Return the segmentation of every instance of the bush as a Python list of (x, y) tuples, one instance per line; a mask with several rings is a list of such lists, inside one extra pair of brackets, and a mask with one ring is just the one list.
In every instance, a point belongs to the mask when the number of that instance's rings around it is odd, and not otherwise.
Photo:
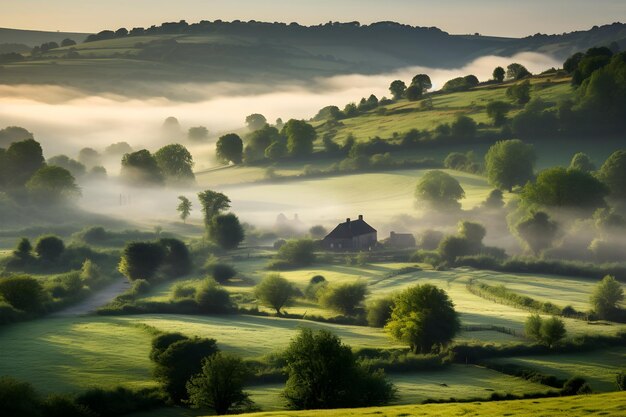
[(215, 339), (190, 338), (174, 333), (175, 334), (159, 335), (153, 341), (150, 356), (155, 363), (154, 376), (161, 383), (164, 390), (171, 400), (176, 403), (180, 403), (188, 399), (186, 384), (189, 379), (200, 372), (202, 368), (202, 360), (216, 353), (218, 350)]
[(363, 407), (387, 404), (395, 398), (396, 390), (380, 371), (372, 372), (357, 363), (356, 359), (349, 346), (342, 344), (338, 337), (325, 330), (314, 332), (309, 329), (304, 329), (292, 341), (284, 354), (287, 366), (288, 378), (283, 395), (292, 409), (308, 409), (358, 407)]
[(88, 407), (76, 403), (73, 397), (66, 395), (51, 395), (44, 400), (43, 407), (43, 415), (46, 417), (94, 417), (95, 413), (91, 411)]
[(433, 250), (437, 249), (444, 237), (444, 234), (440, 231), (428, 229), (423, 232), (419, 235), (418, 244), (418, 248), (425, 250)]
[(561, 395), (565, 396), (576, 395), (591, 394), (592, 390), (584, 378), (575, 376), (566, 381), (561, 391)]
[(0, 378), (0, 412), (3, 416), (28, 417), (37, 417), (41, 416), (41, 400), (39, 396), (35, 391), (31, 384), (19, 381), (9, 377), (4, 376)]
[(166, 254), (163, 246), (157, 243), (145, 242), (131, 242), (124, 248), (118, 269), (124, 275), (131, 280), (140, 279), (145, 279), (149, 281), (153, 280), (158, 269), (162, 264)]
[(298, 240), (289, 240), (286, 244), (282, 245), (278, 251), (277, 256), (278, 259), (286, 262), (293, 266), (307, 266), (315, 262), (316, 257), (314, 252), (315, 248), (313, 241), (308, 239), (302, 239)]
[(223, 313), (231, 311), (233, 307), (229, 292), (217, 284), (214, 280), (206, 279), (201, 285), (196, 292), (195, 298), (198, 305), (199, 310), (204, 313)]
[(55, 236), (49, 235), (51, 236), (43, 236), (39, 238), (37, 242), (35, 247), (35, 251), (42, 260), (49, 262), (54, 262), (58, 260), (65, 249), (64, 242), (59, 238)]
[(525, 332), (527, 337), (540, 341), (550, 347), (552, 347), (565, 336), (566, 332), (564, 322), (560, 319), (554, 316), (548, 319), (542, 319), (539, 315), (535, 314), (528, 317), (525, 324)]
[(385, 298), (381, 298), (374, 300), (367, 305), (367, 320), (368, 324), (372, 327), (376, 327), (383, 328), (387, 323), (391, 316), (391, 312), (393, 308), (394, 303), (392, 297), (387, 297)]
[(178, 283), (173, 286), (172, 298), (177, 299), (195, 298), (196, 292), (196, 287), (186, 284), (182, 283)]
[(177, 239), (167, 238), (169, 239), (161, 239), (157, 242), (163, 249), (162, 272), (168, 277), (175, 278), (189, 274), (192, 268), (192, 263), (191, 256), (187, 247), (183, 242)]
[(626, 391), (626, 372), (622, 371), (616, 375), (616, 385), (619, 391)]
[(613, 276), (607, 275), (602, 280), (595, 288), (591, 298), (591, 305), (598, 316), (603, 319), (610, 319), (617, 315), (619, 308), (619, 303), (624, 300), (624, 292), (620, 284)]
[(221, 263), (217, 263), (210, 266), (212, 277), (219, 283), (223, 283), (235, 277), (236, 275), (236, 270), (231, 266), (227, 264)]
[(367, 293), (367, 285), (363, 282), (356, 282), (352, 283), (331, 284), (320, 296), (320, 301), (321, 305), (344, 315), (350, 316), (355, 315), (362, 305), (363, 302)]
[(91, 412), (90, 416), (106, 417), (123, 415), (164, 406), (164, 401), (160, 393), (153, 389), (146, 389), (135, 391), (122, 387), (110, 389), (94, 388), (86, 391), (76, 397), (75, 402), (77, 405), (85, 407)]
[(322, 291), (326, 288), (328, 284), (325, 278), (320, 275), (316, 275), (310, 279), (309, 283), (305, 289), (304, 294), (305, 298), (314, 301), (318, 301)]
[(46, 298), (44, 290), (40, 282), (36, 279), (32, 277), (24, 275), (17, 275), (0, 278), (0, 297), (16, 309), (25, 311), (31, 313), (39, 312), (43, 309)]
[(264, 306), (274, 309), (278, 315), (281, 315), (281, 309), (285, 306), (289, 306), (298, 292), (294, 285), (280, 275), (278, 274), (268, 274), (255, 288), (255, 295)]

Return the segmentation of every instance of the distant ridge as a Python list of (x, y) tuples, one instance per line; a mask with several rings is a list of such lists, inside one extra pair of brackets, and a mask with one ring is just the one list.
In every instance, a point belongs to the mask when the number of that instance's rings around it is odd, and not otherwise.
[(53, 41), (58, 43), (64, 39), (69, 38), (74, 40), (79, 43), (84, 41), (89, 34), (88, 33), (66, 32), (28, 30), (5, 28), (0, 28), (0, 44), (22, 44), (31, 47), (47, 42)]

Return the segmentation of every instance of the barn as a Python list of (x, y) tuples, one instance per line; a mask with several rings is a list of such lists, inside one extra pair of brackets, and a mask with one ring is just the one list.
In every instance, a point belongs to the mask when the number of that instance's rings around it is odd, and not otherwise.
[(323, 239), (322, 244), (325, 249), (336, 251), (368, 251), (373, 249), (377, 243), (377, 230), (364, 221), (363, 215), (359, 215), (357, 220), (352, 220), (348, 217), (345, 222), (339, 224)]

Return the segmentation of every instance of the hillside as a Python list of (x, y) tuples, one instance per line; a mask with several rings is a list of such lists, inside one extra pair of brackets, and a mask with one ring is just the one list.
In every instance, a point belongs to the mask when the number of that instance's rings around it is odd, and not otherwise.
[[(6, 84), (25, 83), (59, 84), (99, 91), (118, 90), (126, 92), (136, 81), (199, 82), (215, 82), (219, 81), (268, 83), (280, 81), (305, 81), (314, 77), (353, 73), (376, 74), (413, 66), (444, 68), (458, 68), (481, 56), (490, 55), (508, 56), (527, 51), (543, 52), (561, 60), (573, 53), (597, 45), (608, 45), (615, 42), (622, 47), (626, 46), (626, 24), (614, 24), (562, 35), (537, 35), (519, 39), (472, 35), (452, 35), (437, 28), (416, 27), (389, 22), (360, 25), (356, 22), (306, 26), (276, 23), (204, 21), (196, 24), (170, 23), (149, 28), (117, 31), (103, 31), (74, 47), (58, 48), (3, 67), (1, 82)], [(15, 43), (30, 44), (72, 37), (80, 43), (85, 34), (19, 31), (5, 29), (0, 32), (0, 43)]]
[(45, 42), (51, 42), (53, 41), (59, 43), (64, 39), (69, 38), (74, 40), (77, 42), (82, 42), (86, 39), (88, 35), (87, 33), (42, 31), (5, 28), (0, 28), (0, 44), (22, 44), (31, 47), (31, 48)]
[(269, 417), (344, 417), (359, 416), (365, 414), (386, 417), (395, 417), (417, 415), (425, 417), (446, 416), (497, 416), (524, 417), (539, 416), (562, 417), (593, 416), (618, 416), (626, 414), (626, 393), (615, 393), (561, 398), (549, 398), (545, 399), (477, 403), (441, 404), (405, 406), (344, 410), (326, 410), (295, 412), (285, 412), (246, 414), (241, 416)]

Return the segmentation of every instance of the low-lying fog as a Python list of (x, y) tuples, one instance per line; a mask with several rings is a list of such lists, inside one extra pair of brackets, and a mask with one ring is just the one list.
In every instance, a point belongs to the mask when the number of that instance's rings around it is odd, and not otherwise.
[[(483, 80), (490, 79), (495, 66), (505, 67), (512, 62), (519, 62), (535, 73), (560, 64), (550, 56), (534, 53), (523, 53), (512, 57), (483, 56), (460, 69), (440, 69), (417, 67), (403, 69), (393, 73), (376, 75), (345, 75), (318, 79), (307, 87), (293, 85), (263, 86), (244, 84), (162, 85), (162, 91), (176, 89), (178, 97), (187, 96), (187, 100), (176, 101), (162, 97), (143, 99), (110, 95), (88, 96), (76, 90), (55, 86), (0, 86), (0, 127), (16, 125), (30, 130), (41, 143), (47, 158), (62, 153), (75, 159), (80, 148), (91, 147), (101, 151), (108, 145), (122, 141), (128, 142), (135, 150), (146, 148), (152, 151), (175, 140), (163, 136), (161, 127), (165, 118), (173, 116), (179, 120), (183, 129), (200, 125), (208, 127), (213, 139), (226, 131), (243, 129), (245, 116), (252, 113), (263, 113), (271, 123), (279, 117), (285, 121), (291, 118), (310, 118), (322, 107), (333, 104), (342, 107), (348, 103), (373, 94), (379, 97), (389, 96), (388, 86), (394, 79), (401, 79), (408, 83), (416, 73), (428, 73), (436, 90), (451, 78), (472, 74)], [(187, 191), (171, 189), (147, 190), (128, 189), (111, 178), (106, 185), (81, 184), (83, 191), (82, 205), (87, 209), (131, 220), (176, 219), (176, 197), (182, 193), (192, 197), (198, 190)], [(310, 199), (288, 199), (288, 204), (276, 201), (271, 208), (241, 189), (233, 188), (230, 193), (235, 211), (246, 221), (259, 222), (261, 215), (269, 224), (280, 211), (290, 215), (298, 213), (305, 217), (308, 224), (331, 224), (348, 215), (355, 216), (371, 206), (376, 199), (387, 198), (369, 189), (349, 201), (335, 199), (339, 190), (323, 189), (315, 200), (325, 200), (324, 209), (310, 207)], [(212, 145), (199, 146), (183, 142), (193, 152), (197, 170), (208, 168), (215, 164), (208, 151)], [(376, 217), (389, 217), (413, 211), (410, 205), (415, 181), (411, 181), (394, 213), (388, 213), (389, 203)], [(110, 178), (119, 173), (119, 160), (107, 163)], [(197, 203), (195, 215), (199, 216)]]

